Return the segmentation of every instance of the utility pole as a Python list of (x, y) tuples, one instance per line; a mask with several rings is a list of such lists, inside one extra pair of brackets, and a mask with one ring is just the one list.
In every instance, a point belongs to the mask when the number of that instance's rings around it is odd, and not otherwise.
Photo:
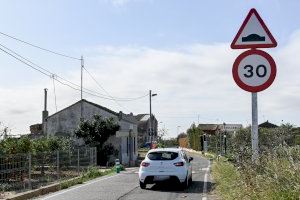
[(82, 103), (83, 97), (83, 75), (84, 61), (83, 56), (81, 56), (81, 111), (80, 116), (81, 118), (79, 119), (83, 120), (83, 101)]
[(150, 143), (152, 148), (153, 136), (153, 132), (152, 128), (153, 130), (152, 125), (153, 125), (152, 122), (152, 97), (158, 95), (156, 94), (152, 94), (152, 92), (153, 91), (149, 90), (149, 95), (150, 109), (150, 125), (149, 123), (150, 128), (148, 129), (150, 129), (149, 133), (150, 137)]

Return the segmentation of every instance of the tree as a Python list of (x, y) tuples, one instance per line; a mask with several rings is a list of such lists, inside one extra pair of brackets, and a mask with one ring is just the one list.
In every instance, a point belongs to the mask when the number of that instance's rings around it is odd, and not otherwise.
[(180, 147), (188, 148), (188, 139), (187, 134), (182, 132), (183, 133), (181, 133), (177, 136), (177, 140), (179, 144)]
[(164, 138), (168, 133), (167, 130), (168, 129), (162, 128), (158, 130), (157, 140), (158, 146), (159, 147), (163, 147), (161, 148), (165, 147)]
[(198, 151), (201, 150), (201, 136), (203, 135), (203, 131), (200, 129), (193, 123), (189, 129), (187, 130), (188, 140), (189, 138), (189, 143), (191, 148)]
[[(82, 138), (87, 145), (97, 147), (98, 152), (102, 151), (101, 154), (107, 155), (114, 154), (118, 154), (109, 147), (110, 145), (103, 146), (110, 136), (115, 135), (116, 131), (118, 131), (120, 127), (115, 121), (113, 118), (103, 118), (99, 115), (95, 115), (92, 120), (87, 120), (80, 123), (78, 128), (76, 129), (74, 133), (78, 138)], [(98, 161), (102, 161), (103, 162), (99, 164), (105, 164), (106, 160), (105, 161), (102, 156), (101, 160), (97, 159)], [(97, 156), (100, 156), (99, 152)]]

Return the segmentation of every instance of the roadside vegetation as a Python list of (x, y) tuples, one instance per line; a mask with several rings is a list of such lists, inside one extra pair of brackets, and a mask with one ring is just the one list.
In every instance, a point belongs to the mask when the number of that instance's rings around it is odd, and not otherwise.
[(0, 141), (0, 155), (24, 154), (29, 153), (33, 153), (31, 154), (59, 151), (67, 150), (71, 148), (72, 146), (72, 142), (70, 139), (61, 137), (43, 137), (36, 139), (32, 139), (26, 136), (23, 136), (19, 138), (7, 138)]
[[(300, 200), (300, 129), (288, 124), (283, 124), (276, 128), (259, 128), (259, 157), (256, 161), (252, 161), (251, 132), (251, 127), (244, 128), (233, 134), (226, 134), (226, 132), (219, 131), (216, 135), (206, 135), (206, 141), (208, 141), (208, 152), (204, 153), (207, 158), (213, 160), (212, 170), (213, 180), (215, 183), (215, 190), (222, 199), (249, 199), (253, 200), (268, 199), (296, 199)], [(187, 139), (189, 142), (188, 147), (198, 151), (203, 150), (202, 141), (204, 133), (193, 123), (187, 131)]]
[(300, 199), (300, 157), (299, 134), (299, 130), (288, 124), (276, 128), (259, 130), (259, 139), (260, 155), (257, 161), (253, 162), (251, 158), (251, 132), (250, 128), (246, 128), (239, 131), (235, 136), (231, 136), (228, 142), (227, 152), (225, 156), (217, 159), (213, 162), (212, 173), (217, 192), (222, 199)]

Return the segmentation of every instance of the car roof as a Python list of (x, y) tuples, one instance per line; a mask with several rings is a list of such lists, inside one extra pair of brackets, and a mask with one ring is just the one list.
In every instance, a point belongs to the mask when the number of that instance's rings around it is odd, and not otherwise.
[(148, 154), (149, 153), (154, 152), (159, 152), (164, 151), (175, 152), (177, 153), (183, 150), (180, 148), (158, 148), (154, 149), (149, 150)]

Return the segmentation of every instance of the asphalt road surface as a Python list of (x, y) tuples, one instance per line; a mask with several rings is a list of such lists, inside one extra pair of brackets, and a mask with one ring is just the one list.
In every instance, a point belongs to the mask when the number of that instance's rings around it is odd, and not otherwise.
[(182, 190), (177, 183), (165, 182), (158, 184), (149, 184), (146, 189), (142, 189), (139, 187), (138, 176), (138, 168), (131, 168), (126, 170), (126, 171), (116, 175), (102, 177), (91, 181), (84, 184), (75, 186), (67, 189), (38, 198), (38, 199), (51, 200), (171, 200), (178, 199), (199, 200), (214, 199), (214, 196), (208, 194), (213, 187), (210, 178), (209, 170), (210, 166), (210, 162), (196, 154), (193, 154), (194, 160), (192, 161), (193, 173), (193, 181), (188, 189)]

